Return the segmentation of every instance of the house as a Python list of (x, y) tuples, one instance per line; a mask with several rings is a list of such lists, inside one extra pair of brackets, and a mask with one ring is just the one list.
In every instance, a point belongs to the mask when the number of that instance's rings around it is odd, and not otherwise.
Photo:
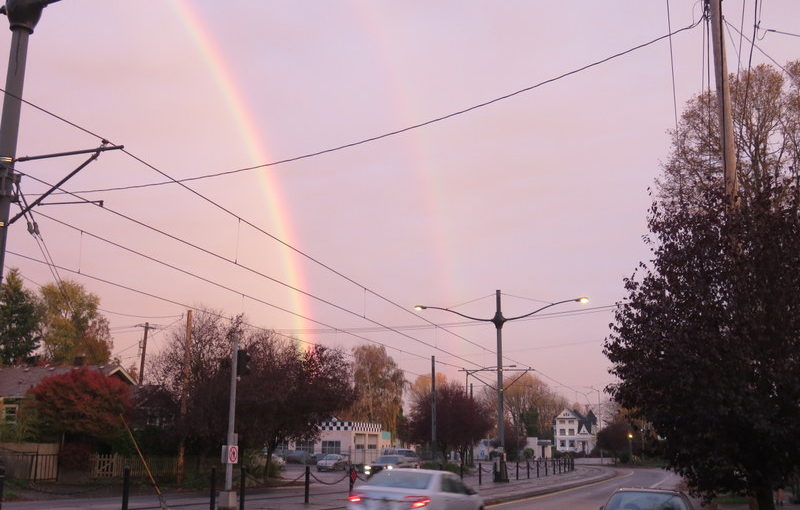
[(589, 454), (594, 448), (597, 441), (598, 421), (592, 410), (585, 416), (576, 410), (565, 409), (554, 418), (554, 436), (556, 449), (560, 452), (571, 452)]
[[(27, 391), (38, 385), (46, 377), (63, 374), (82, 367), (74, 366), (42, 366), (40, 367), (6, 367), (0, 368), (0, 418), (5, 423), (15, 423), (19, 406)], [(107, 376), (115, 377), (132, 386), (137, 382), (121, 367), (117, 365), (89, 365), (85, 368), (99, 370)]]

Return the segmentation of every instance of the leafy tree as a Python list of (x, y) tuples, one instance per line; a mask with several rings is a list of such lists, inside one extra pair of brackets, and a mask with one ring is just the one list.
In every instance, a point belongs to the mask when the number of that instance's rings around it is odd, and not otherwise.
[[(321, 347), (302, 350), (295, 341), (285, 339), (270, 332), (243, 328), (238, 321), (230, 322), (213, 311), (201, 311), (194, 315), (187, 390), (187, 414), (184, 420), (176, 420), (179, 433), (189, 438), (189, 448), (199, 452), (215, 454), (227, 430), (231, 348), (232, 335), (239, 335), (239, 346), (250, 354), (250, 374), (240, 377), (237, 389), (237, 428), (241, 446), (267, 448), (271, 454), (280, 442), (288, 440), (311, 440), (318, 436), (318, 424), (351, 404), (354, 397), (350, 367), (340, 350)], [(153, 359), (147, 372), (171, 397), (172, 405), (161, 402), (164, 410), (176, 416), (183, 388), (183, 370), (185, 350), (185, 327), (174, 332), (166, 348)]]
[(734, 123), (738, 136), (740, 196), (739, 206), (728, 211), (722, 191), (715, 116), (709, 119), (704, 110), (715, 102), (705, 94), (690, 104), (675, 135), (674, 150), (657, 198), (650, 211), (648, 243), (654, 258), (624, 283), (629, 296), (619, 305), (605, 351), (620, 382), (611, 388), (616, 399), (636, 417), (650, 421), (667, 440), (665, 453), (671, 468), (683, 475), (695, 490), (708, 499), (722, 490), (754, 496), (762, 510), (773, 509), (772, 489), (783, 484), (800, 463), (800, 442), (795, 425), (800, 419), (800, 385), (795, 374), (800, 373), (800, 303), (791, 298), (800, 284), (800, 149), (800, 96), (798, 88), (799, 63), (786, 66), (795, 76), (795, 84), (785, 84), (780, 74), (762, 65), (733, 85)]
[(356, 400), (343, 416), (351, 420), (381, 423), (388, 431), (392, 433), (392, 437), (397, 437), (398, 426), (397, 417), (399, 412), (402, 408), (402, 399), (405, 382), (404, 373), (387, 353), (385, 347), (374, 345), (361, 345), (353, 348), (353, 378), (357, 394)]
[(33, 398), (25, 412), (34, 412), (38, 426), (40, 431), (58, 435), (65, 433), (85, 439), (108, 440), (118, 435), (123, 429), (122, 416), (128, 416), (132, 409), (129, 385), (114, 377), (110, 377), (97, 370), (82, 367), (73, 369), (65, 373), (44, 378), (38, 385), (27, 392)]
[(4, 365), (11, 365), (18, 363), (31, 355), (37, 348), (41, 339), (39, 331), (39, 324), (41, 317), (41, 307), (35, 295), (24, 287), (18, 268), (12, 268), (8, 273), (0, 288), (0, 362)]
[[(436, 387), (436, 430), (437, 444), (433, 445), (445, 458), (449, 451), (456, 450), (460, 451), (462, 459), (466, 458), (467, 449), (485, 436), (492, 427), (491, 410), (477, 400), (469, 397), (460, 385), (450, 382)], [(409, 420), (409, 435), (414, 443), (429, 443), (431, 438), (431, 420), (432, 396), (430, 392), (418, 401), (412, 408)]]
[(629, 433), (630, 429), (629, 425), (623, 421), (619, 420), (615, 420), (609, 424), (597, 434), (597, 447), (601, 449), (606, 450), (617, 456), (627, 451), (629, 446), (627, 434)]
[[(415, 406), (423, 399), (430, 395), (431, 391), (431, 376), (428, 374), (423, 374), (418, 376), (408, 388), (409, 394), (409, 402), (413, 408)], [(436, 372), (436, 387), (438, 388), (444, 385), (447, 381), (446, 375), (440, 372)]]
[(42, 325), (44, 347), (48, 360), (53, 363), (71, 363), (77, 357), (83, 357), (88, 364), (108, 364), (113, 344), (110, 334), (108, 321), (98, 310), (100, 300), (98, 296), (86, 291), (82, 285), (76, 282), (65, 280), (57, 283), (42, 286), (41, 291), (44, 310)]

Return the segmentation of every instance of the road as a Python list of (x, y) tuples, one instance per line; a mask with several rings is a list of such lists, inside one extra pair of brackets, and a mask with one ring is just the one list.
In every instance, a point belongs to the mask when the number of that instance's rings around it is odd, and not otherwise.
[(611, 493), (618, 488), (623, 487), (676, 488), (680, 480), (677, 476), (672, 473), (655, 469), (635, 469), (629, 470), (619, 469), (620, 476), (609, 480), (582, 487), (561, 491), (555, 493), (527, 498), (522, 500), (488, 506), (494, 508), (505, 510), (597, 510), (606, 500)]

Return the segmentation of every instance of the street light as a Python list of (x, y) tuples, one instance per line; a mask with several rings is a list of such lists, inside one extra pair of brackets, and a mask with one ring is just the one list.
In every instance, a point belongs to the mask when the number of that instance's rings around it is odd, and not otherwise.
[(629, 444), (629, 461), (632, 465), (633, 464), (632, 445), (632, 440), (634, 436), (633, 433), (628, 432), (627, 436)]
[(580, 297), (551, 303), (526, 314), (513, 317), (504, 317), (501, 311), (501, 291), (496, 289), (496, 312), (492, 318), (483, 318), (473, 317), (448, 308), (420, 305), (413, 307), (417, 310), (433, 309), (447, 311), (468, 319), (484, 322), (490, 322), (494, 324), (496, 329), (497, 347), (497, 422), (499, 447), (501, 455), (500, 468), (497, 473), (497, 481), (508, 481), (507, 472), (505, 468), (504, 413), (503, 388), (502, 334), (502, 327), (506, 322), (526, 318), (546, 309), (563, 303), (576, 302), (583, 304), (590, 302), (588, 297)]

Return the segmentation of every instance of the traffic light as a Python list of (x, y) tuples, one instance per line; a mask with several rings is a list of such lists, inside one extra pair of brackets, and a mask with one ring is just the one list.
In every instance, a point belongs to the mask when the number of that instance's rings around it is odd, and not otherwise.
[(237, 351), (237, 376), (242, 376), (250, 374), (250, 370), (249, 363), (251, 358), (248, 352), (242, 348)]

